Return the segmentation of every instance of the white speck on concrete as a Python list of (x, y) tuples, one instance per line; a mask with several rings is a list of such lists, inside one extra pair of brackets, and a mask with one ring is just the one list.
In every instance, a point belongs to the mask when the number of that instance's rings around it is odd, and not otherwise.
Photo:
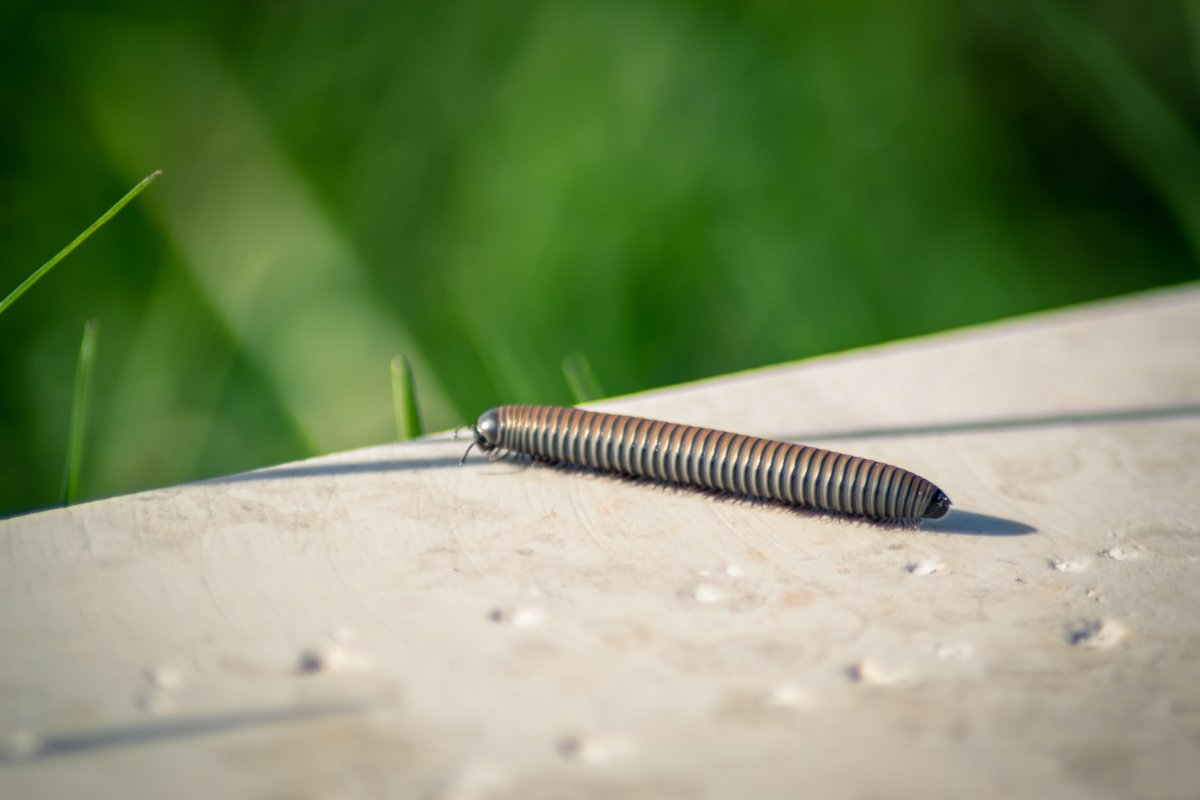
[(545, 613), (542, 607), (535, 605), (522, 604), (507, 608), (497, 608), (490, 612), (489, 617), (492, 621), (520, 628), (531, 628), (541, 626), (545, 620)]
[(545, 617), (544, 611), (538, 606), (517, 606), (511, 613), (511, 624), (515, 627), (528, 628), (537, 627), (543, 624)]
[(709, 604), (717, 603), (723, 601), (726, 597), (725, 592), (715, 585), (707, 583), (700, 583), (693, 589), (692, 598), (698, 602)]
[(864, 660), (851, 665), (846, 671), (849, 678), (856, 683), (869, 686), (895, 686), (907, 680), (907, 674), (902, 670), (884, 665), (872, 660)]
[(354, 646), (334, 643), (303, 649), (299, 657), (298, 670), (303, 673), (330, 673), (364, 671), (374, 666), (369, 656)]
[(809, 708), (814, 705), (814, 700), (810, 692), (794, 684), (786, 683), (776, 687), (765, 696), (762, 701), (763, 706), (770, 708), (791, 709), (799, 710)]
[(1090, 563), (1085, 559), (1080, 558), (1074, 559), (1063, 559), (1053, 558), (1048, 561), (1048, 566), (1057, 571), (1067, 573), (1078, 573), (1086, 570)]
[(905, 570), (911, 574), (918, 576), (927, 576), (944, 572), (946, 568), (945, 564), (933, 559), (925, 559), (920, 561), (910, 563), (905, 566)]
[(938, 645), (936, 649), (936, 654), (939, 659), (944, 660), (965, 660), (971, 658), (974, 654), (974, 646), (968, 642), (958, 642), (954, 643), (943, 643)]

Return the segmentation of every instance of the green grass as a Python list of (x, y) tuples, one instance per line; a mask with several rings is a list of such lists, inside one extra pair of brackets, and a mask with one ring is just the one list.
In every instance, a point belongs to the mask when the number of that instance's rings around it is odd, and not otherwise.
[(406, 441), (420, 437), (424, 432), (418, 406), (411, 364), (404, 356), (397, 356), (390, 361), (393, 403), (396, 426), (396, 437), (398, 441)]
[(85, 324), (81, 341), (71, 408), (69, 442), (63, 480), (63, 502), (67, 505), (74, 503), (78, 497), (78, 490), (86, 440), (88, 414), (90, 409), (92, 378), (98, 334), (98, 320), (92, 319)]
[[(104, 347), (95, 354), (85, 453), (74, 496), (88, 498), (210, 476), (455, 426), (502, 402), (581, 402), (1198, 278), (1200, 153), (1200, 12), (1181, 0), (1144, 5), (1043, 0), (837, 4), (484, 2), (349, 7), (329, 4), (133, 5), (14, 5), (0, 17), (0, 221), (0, 287), (24, 285), (31, 265), (155, 166), (171, 175), (88, 242), (86, 266), (37, 271), (38, 285), (0, 313), (0, 515), (58, 503), (82, 325), (93, 316), (104, 320)], [(382, 370), (400, 352), (411, 365), (407, 373)]]
[(562, 370), (570, 390), (573, 402), (577, 404), (603, 398), (606, 394), (586, 357), (580, 353), (574, 353), (565, 357), (562, 362)]
[[(79, 481), (86, 439), (87, 420), (91, 396), (92, 375), (95, 359), (96, 340), (98, 335), (98, 320), (92, 318), (84, 326), (76, 371), (69, 424), (68, 450), (63, 472), (62, 495), (64, 504), (72, 504), (78, 496)], [(28, 277), (0, 303), (0, 315), (60, 262), (103, 226), (159, 176), (162, 171), (155, 171), (137, 184), (70, 243)]]
[(138, 195), (152, 182), (161, 175), (161, 171), (156, 171), (144, 178), (57, 254), (32, 273), (0, 302), (0, 315), (35, 284), (44, 277), (49, 271), (90, 237)]

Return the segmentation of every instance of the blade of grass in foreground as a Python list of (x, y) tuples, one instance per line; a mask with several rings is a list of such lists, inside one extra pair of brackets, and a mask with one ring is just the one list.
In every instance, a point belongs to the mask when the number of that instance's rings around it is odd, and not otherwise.
[(395, 356), (391, 362), (392, 391), (397, 435), (398, 441), (406, 441), (420, 437), (424, 433), (417, 404), (411, 366), (407, 358), (403, 356)]
[(587, 358), (581, 353), (574, 353), (565, 357), (562, 362), (562, 370), (576, 404), (600, 398), (606, 396)]
[(98, 319), (92, 318), (85, 323), (79, 354), (72, 404), (67, 458), (64, 472), (63, 491), (64, 504), (69, 505), (76, 500), (86, 432), (86, 426), (90, 401), (91, 383), (98, 331)]
[(69, 244), (25, 280), (0, 303), (0, 315), (58, 263), (106, 223), (139, 194), (154, 180), (162, 174), (160, 169), (146, 177)]

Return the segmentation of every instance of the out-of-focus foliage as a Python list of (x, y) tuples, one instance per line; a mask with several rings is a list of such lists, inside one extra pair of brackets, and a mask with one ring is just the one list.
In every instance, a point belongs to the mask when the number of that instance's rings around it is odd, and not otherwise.
[(499, 402), (570, 402), (562, 358), (581, 353), (607, 391), (623, 393), (1195, 278), (1200, 237), (1199, 18), (1186, 2), (778, 2), (371, 2), (55, 3), (9, 0), (0, 11), (0, 290), (5, 294), (144, 175), (161, 168), (165, 176), (0, 319), (0, 514), (53, 504), (60, 487), (79, 334), (85, 319), (99, 317), (106, 333), (95, 365), (92, 419), (79, 492), (87, 497), (176, 482), (393, 438), (389, 364), (395, 352), (410, 356), (428, 430), (452, 426)]

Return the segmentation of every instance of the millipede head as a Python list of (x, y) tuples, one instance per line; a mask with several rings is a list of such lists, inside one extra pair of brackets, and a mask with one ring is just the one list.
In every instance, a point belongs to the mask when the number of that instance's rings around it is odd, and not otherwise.
[(496, 448), (499, 444), (500, 424), (498, 411), (494, 408), (482, 413), (473, 429), (475, 438), (474, 443), (481, 451), (488, 452)]
[(950, 498), (938, 488), (931, 498), (922, 516), (929, 519), (936, 519), (945, 516), (951, 504)]

